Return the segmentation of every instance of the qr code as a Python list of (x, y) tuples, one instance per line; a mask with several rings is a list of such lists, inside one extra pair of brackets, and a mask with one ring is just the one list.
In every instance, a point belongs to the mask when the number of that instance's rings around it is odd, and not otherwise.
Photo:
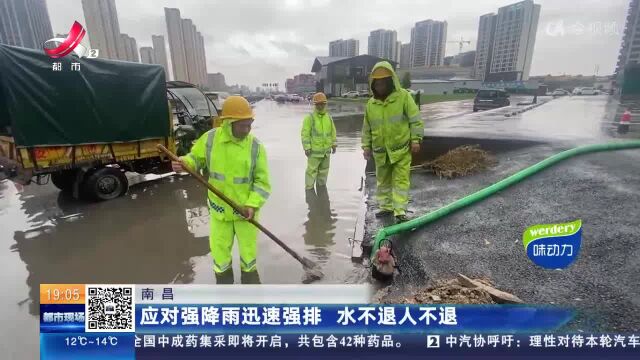
[(86, 300), (85, 311), (86, 315), (85, 332), (135, 332), (135, 320), (134, 287), (130, 285), (86, 285)]

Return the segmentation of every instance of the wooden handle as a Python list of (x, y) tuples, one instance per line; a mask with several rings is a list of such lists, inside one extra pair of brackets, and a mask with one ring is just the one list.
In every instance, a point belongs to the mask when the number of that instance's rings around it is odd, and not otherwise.
[[(178, 157), (161, 144), (157, 144), (157, 148), (166, 155), (173, 161), (181, 163), (184, 170), (186, 171), (204, 185), (212, 192), (229, 205), (240, 214), (244, 214), (244, 209), (241, 208), (234, 202), (208, 182), (205, 178), (195, 171), (191, 169)], [(292, 256), (306, 267), (311, 267), (310, 260), (304, 259), (273, 234), (254, 219), (246, 219), (255, 226), (275, 242)]]

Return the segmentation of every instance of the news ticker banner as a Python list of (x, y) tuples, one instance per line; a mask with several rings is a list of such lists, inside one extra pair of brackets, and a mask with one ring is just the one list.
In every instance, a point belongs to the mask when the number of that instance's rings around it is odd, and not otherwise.
[(116, 285), (42, 284), (40, 290), (40, 341), (41, 359), (155, 359), (210, 355), (256, 356), (257, 352), (271, 351), (292, 355), (304, 353), (306, 357), (325, 356), (330, 352), (371, 351), (372, 355), (388, 352), (417, 355), (440, 351), (444, 353), (472, 354), (481, 351), (497, 354), (532, 350), (555, 351), (559, 354), (585, 350), (587, 354), (613, 354), (638, 356), (640, 352), (640, 336), (633, 334), (553, 334), (573, 319), (574, 311), (567, 308), (546, 306), (462, 305), (422, 304), (418, 305), (370, 304), (372, 290), (366, 285)]

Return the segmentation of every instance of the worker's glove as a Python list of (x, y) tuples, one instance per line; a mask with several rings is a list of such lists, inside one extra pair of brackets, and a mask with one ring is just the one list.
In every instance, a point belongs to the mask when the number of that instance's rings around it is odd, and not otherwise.
[(309, 150), (305, 150), (305, 154), (307, 157), (310, 156), (311, 152), (310, 148)]
[(363, 156), (365, 160), (370, 160), (371, 158), (371, 150), (369, 149), (363, 149)]
[(335, 154), (336, 152), (337, 145), (333, 145), (332, 148), (332, 153)]
[(418, 143), (412, 143), (411, 146), (411, 152), (414, 154), (416, 154), (420, 152), (420, 144)]

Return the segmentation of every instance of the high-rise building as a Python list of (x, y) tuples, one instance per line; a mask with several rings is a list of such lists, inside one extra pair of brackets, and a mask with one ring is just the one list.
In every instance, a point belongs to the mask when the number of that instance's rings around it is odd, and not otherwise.
[(459, 53), (454, 56), (451, 57), (450, 65), (452, 65), (462, 67), (474, 67), (476, 53), (475, 49), (471, 51), (463, 52)]
[(129, 37), (129, 46), (131, 53), (131, 61), (136, 62), (140, 62), (140, 61), (136, 39), (132, 37)]
[(408, 44), (401, 44), (400, 64), (400, 68), (410, 68), (411, 66), (411, 43), (406, 43)]
[(135, 39), (131, 37), (126, 34), (120, 34), (120, 40), (123, 45), (124, 55), (120, 60), (124, 60), (134, 62), (139, 62), (140, 60), (138, 53), (137, 43)]
[(155, 54), (154, 53), (154, 49), (151, 47), (141, 47), (140, 50), (140, 55), (141, 61), (142, 63), (151, 64), (156, 64)]
[(351, 57), (359, 55), (359, 40), (351, 39), (344, 40), (340, 39), (330, 42), (329, 47), (329, 56), (336, 57)]
[(490, 63), (492, 58), (494, 37), (496, 26), (497, 15), (490, 13), (490, 14), (481, 15), (479, 23), (475, 58), (473, 75), (475, 79), (484, 80), (487, 76), (490, 69)]
[(196, 40), (197, 40), (196, 44), (199, 67), (199, 74), (200, 84), (203, 86), (207, 84), (207, 80), (206, 57), (206, 53), (204, 45), (204, 38), (200, 32), (196, 32)]
[(115, 2), (115, 0), (81, 0), (91, 47), (95, 49), (99, 49), (99, 56), (102, 58), (127, 60), (126, 54), (125, 45), (121, 40), (120, 30)]
[(616, 74), (621, 74), (627, 65), (636, 64), (640, 64), (640, 0), (631, 0), (627, 15), (627, 19), (616, 69)]
[[(526, 0), (499, 8), (497, 15), (490, 14), (484, 15), (481, 19), (481, 26), (484, 20), (485, 29), (479, 27), (479, 38), (486, 38), (485, 32), (487, 27), (491, 28), (494, 20), (491, 16), (495, 16), (495, 29), (489, 42), (489, 54), (484, 50), (485, 44), (479, 50), (487, 55), (485, 63), (485, 81), (528, 81), (532, 59), (537, 29), (541, 8), (539, 4), (534, 4), (532, 0)], [(475, 73), (476, 78), (481, 78), (483, 71), (480, 60), (476, 60)], [(480, 58), (477, 51), (476, 58)]]
[(340, 39), (339, 40), (331, 41), (329, 44), (329, 56), (333, 57), (337, 57), (342, 56), (342, 44), (344, 40)]
[(167, 56), (164, 37), (161, 35), (152, 35), (153, 55), (154, 63), (164, 66), (166, 80), (169, 80), (169, 71), (167, 61)]
[(180, 81), (189, 81), (187, 69), (187, 62), (185, 52), (185, 42), (183, 36), (182, 25), (182, 21), (179, 10), (174, 8), (164, 8), (167, 26), (167, 30), (173, 73), (173, 79)]
[(47, 40), (53, 38), (53, 33), (45, 0), (0, 0), (0, 43), (10, 45), (37, 49), (41, 48), (43, 43)]
[(416, 23), (411, 32), (411, 67), (435, 66), (439, 66), (443, 65), (446, 48), (447, 26), (447, 21), (424, 20)]
[(195, 27), (191, 19), (182, 19), (182, 28), (184, 44), (186, 62), (187, 68), (187, 81), (196, 84), (200, 83), (197, 77), (197, 66), (195, 53), (196, 49), (196, 36)]
[(378, 29), (371, 32), (368, 38), (368, 54), (374, 56), (394, 61), (397, 61), (397, 53), (396, 49), (397, 45), (397, 32), (393, 30)]
[(211, 91), (212, 90), (219, 91), (223, 91), (227, 89), (227, 84), (226, 86), (225, 78), (223, 74), (218, 72), (219, 73), (211, 73), (207, 74), (207, 85)]
[(133, 56), (132, 51), (130, 48), (129, 36), (126, 34), (120, 34), (120, 41), (123, 45), (123, 51), (124, 49), (123, 55), (119, 57), (121, 60), (130, 61)]
[(179, 9), (165, 8), (165, 13), (169, 40), (169, 44), (173, 69), (173, 79), (192, 83), (196, 85), (203, 86), (207, 85), (206, 66), (206, 55), (204, 45), (204, 39), (201, 33), (198, 32), (197, 28), (193, 23), (191, 19), (181, 19)]
[(401, 47), (402, 45), (400, 41), (396, 41), (395, 54), (394, 59), (392, 59), (398, 63), (400, 63), (401, 51)]

